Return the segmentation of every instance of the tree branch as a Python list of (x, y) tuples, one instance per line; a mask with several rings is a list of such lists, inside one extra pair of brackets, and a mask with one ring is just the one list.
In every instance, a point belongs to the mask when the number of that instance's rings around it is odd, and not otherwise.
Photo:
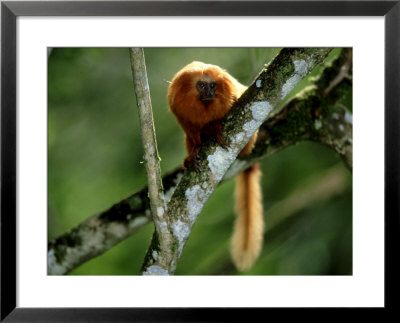
[[(343, 78), (324, 98), (321, 94), (328, 85), (317, 80), (313, 85), (291, 100), (281, 108), (275, 109), (261, 127), (258, 141), (252, 154), (242, 160), (235, 160), (225, 175), (224, 180), (229, 179), (253, 163), (274, 153), (290, 145), (303, 140), (313, 140), (326, 144), (327, 139), (319, 139), (318, 134), (324, 134), (319, 122), (328, 125), (333, 122), (341, 129), (334, 113), (343, 109), (340, 105), (341, 99), (339, 94), (347, 91), (351, 92), (351, 81), (347, 78)], [(142, 225), (151, 221), (147, 193), (147, 187), (116, 204), (106, 211), (93, 216), (75, 228), (49, 243), (49, 274), (64, 274), (85, 261), (107, 250), (113, 245), (124, 239)], [(239, 138), (252, 135), (248, 133), (249, 123), (260, 122), (258, 117), (255, 121), (252, 115), (258, 116), (257, 109), (261, 104), (256, 99), (262, 97), (259, 91), (264, 91), (262, 85), (268, 78), (264, 69), (235, 106), (232, 114), (224, 126), (229, 137), (233, 135), (237, 151), (240, 149)], [(210, 183), (206, 180), (201, 182), (202, 178), (207, 176), (202, 173), (187, 173), (181, 187), (177, 193), (178, 199), (183, 197), (183, 201), (187, 204), (187, 197), (191, 199), (185, 220), (191, 222), (201, 210), (204, 200), (208, 198), (205, 193)], [(290, 67), (282, 67), (283, 63), (274, 62), (269, 65), (267, 69), (286, 69), (286, 78), (280, 78), (280, 82), (273, 83), (267, 88), (275, 94), (275, 99), (267, 102), (275, 102), (275, 106), (282, 98), (289, 93), (289, 85), (294, 88), (294, 83), (298, 83), (300, 75), (304, 76), (302, 67), (308, 66), (307, 62), (299, 57), (286, 59)], [(210, 169), (228, 168), (229, 165), (218, 166), (220, 159), (216, 158), (221, 153), (223, 158), (228, 154), (234, 155), (232, 159), (237, 158), (232, 147), (227, 152), (210, 142), (202, 151), (203, 157), (203, 169), (208, 169), (214, 189), (218, 182), (218, 178), (223, 171), (215, 173)], [(167, 202), (181, 179), (184, 172), (179, 168), (163, 177), (163, 183)], [(173, 218), (171, 229), (183, 233), (192, 226), (184, 221), (178, 215)], [(347, 138), (351, 138), (351, 114), (345, 112), (338, 114), (346, 124)], [(318, 101), (323, 99), (326, 105), (334, 103), (333, 107), (329, 108), (323, 113), (310, 113), (318, 111)], [(178, 233), (175, 247), (179, 255), (186, 237)], [(336, 76), (334, 72), (326, 73), (330, 68), (326, 68), (320, 79), (331, 80)], [(306, 102), (313, 102), (313, 109), (308, 108), (305, 114), (299, 107)], [(243, 126), (234, 125), (228, 121), (236, 118), (239, 113)], [(328, 131), (337, 139), (342, 132)], [(109, 235), (110, 226), (119, 229), (112, 231), (119, 233)], [(171, 205), (176, 211), (180, 210), (175, 201)], [(307, 126), (302, 131), (301, 122), (306, 122)], [(313, 56), (303, 52), (302, 57)], [(340, 62), (336, 61), (332, 66), (339, 66)], [(176, 263), (178, 257), (172, 263), (172, 270)], [(279, 92), (276, 83), (282, 84)], [(279, 54), (289, 57), (287, 52)], [(150, 266), (152, 257), (148, 257)], [(330, 138), (326, 133), (323, 137)], [(329, 145), (336, 150), (335, 145)], [(234, 134), (235, 129), (240, 132)], [(261, 105), (267, 106), (263, 101)], [(286, 117), (289, 122), (284, 122)], [(184, 209), (184, 204), (179, 207)], [(105, 239), (100, 239), (100, 235)]]
[(166, 216), (165, 211), (165, 207), (164, 194), (162, 186), (160, 166), (154, 125), (151, 102), (144, 55), (142, 48), (131, 48), (130, 52), (132, 71), (138, 109), (144, 154), (145, 165), (146, 169), (151, 213), (158, 232), (162, 233), (158, 219), (159, 218), (163, 220)]
[(157, 265), (161, 268), (168, 266), (162, 260), (167, 259), (171, 249), (172, 234), (168, 229), (168, 221), (167, 208), (162, 185), (159, 158), (157, 147), (150, 95), (150, 90), (148, 82), (143, 48), (130, 48), (131, 64), (138, 108), (141, 130), (145, 164), (146, 168), (150, 205), (151, 212), (153, 221), (155, 225), (155, 233), (158, 246), (162, 252), (162, 256), (157, 256)]
[(236, 161), (225, 176), (226, 179), (232, 177), (258, 160), (264, 159), (277, 152), (300, 141), (309, 140), (328, 146), (339, 154), (348, 168), (352, 170), (352, 115), (344, 106), (344, 99), (352, 97), (352, 85), (351, 78), (344, 77), (332, 87), (332, 83), (342, 71), (344, 65), (350, 64), (347, 69), (351, 74), (351, 61), (352, 49), (343, 49), (341, 54), (331, 65), (326, 67), (318, 78), (284, 105), (280, 110), (272, 114), (260, 127), (257, 143), (251, 154), (241, 161)]

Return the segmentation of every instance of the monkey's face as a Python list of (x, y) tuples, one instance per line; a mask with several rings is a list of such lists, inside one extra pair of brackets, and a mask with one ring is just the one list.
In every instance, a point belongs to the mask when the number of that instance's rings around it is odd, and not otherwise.
[(234, 101), (239, 97), (242, 91), (242, 86), (230, 75), (219, 67), (214, 65), (205, 64), (201, 62), (192, 62), (177, 73), (172, 80), (168, 88), (168, 101), (171, 111), (177, 116), (178, 120), (181, 124), (185, 124), (185, 131), (191, 127), (201, 127), (212, 121), (222, 119), (230, 110)]
[(198, 92), (200, 101), (207, 104), (214, 100), (216, 97), (217, 83), (212, 79), (208, 77), (202, 77), (196, 84), (196, 89)]

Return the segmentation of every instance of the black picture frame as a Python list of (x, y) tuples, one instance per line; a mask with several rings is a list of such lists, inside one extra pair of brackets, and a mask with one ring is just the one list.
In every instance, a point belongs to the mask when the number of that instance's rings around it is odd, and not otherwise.
[(212, 309), (176, 308), (22, 308), (16, 307), (16, 165), (16, 37), (16, 19), (20, 16), (384, 16), (385, 22), (385, 186), (385, 308), (366, 312), (373, 320), (373, 314), (382, 315), (382, 310), (396, 310), (395, 296), (399, 286), (397, 258), (399, 254), (399, 170), (399, 152), (400, 68), (399, 64), (400, 52), (400, 0), (395, 1), (197, 1), (99, 1), (65, 2), (49, 1), (21, 2), (5, 1), (1, 3), (1, 322), (81, 322), (182, 321), (252, 321), (251, 317), (269, 319), (264, 309), (238, 309), (216, 308)]

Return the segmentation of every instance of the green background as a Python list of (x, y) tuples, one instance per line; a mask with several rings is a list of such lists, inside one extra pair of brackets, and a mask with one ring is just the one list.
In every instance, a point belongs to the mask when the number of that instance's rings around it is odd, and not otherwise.
[[(146, 185), (146, 180), (136, 104), (128, 48), (52, 48), (48, 61), (48, 234), (50, 240), (77, 225), (88, 217), (102, 211)], [(262, 161), (264, 213), (267, 231), (262, 254), (253, 269), (244, 274), (267, 275), (352, 275), (352, 184), (351, 175), (334, 152), (328, 148), (312, 142), (303, 142), (286, 149)], [(166, 173), (181, 164), (186, 155), (182, 132), (167, 105), (166, 95), (168, 83), (179, 69), (194, 60), (219, 65), (226, 69), (242, 83), (249, 86), (265, 63), (269, 62), (280, 50), (272, 48), (145, 48), (148, 75), (162, 172)], [(176, 271), (176, 275), (238, 275), (230, 260), (229, 243), (234, 220), (233, 205), (234, 180), (219, 186), (200, 214), (186, 245)], [(153, 232), (153, 224), (150, 224), (102, 255), (87, 262), (72, 271), (70, 275), (138, 275)], [(286, 202), (304, 200), (312, 191), (308, 189), (332, 167), (345, 176), (345, 184), (338, 193), (315, 199), (279, 221), (270, 221), (272, 214), (279, 220), (279, 208)], [(292, 91), (292, 96), (310, 81), (311, 76)], [(326, 61), (333, 59), (341, 50), (336, 48)], [(351, 101), (346, 106), (351, 110)]]

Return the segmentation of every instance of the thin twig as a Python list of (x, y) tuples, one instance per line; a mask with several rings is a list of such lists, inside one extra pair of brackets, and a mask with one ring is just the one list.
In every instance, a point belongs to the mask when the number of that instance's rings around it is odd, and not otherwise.
[(154, 125), (150, 95), (150, 90), (148, 82), (143, 48), (130, 48), (130, 54), (132, 71), (138, 109), (142, 138), (142, 143), (144, 151), (144, 158), (147, 175), (149, 197), (150, 201), (150, 207), (158, 238), (161, 246), (169, 247), (170, 233), (167, 228), (168, 218), (161, 177), (160, 160), (158, 153)]

